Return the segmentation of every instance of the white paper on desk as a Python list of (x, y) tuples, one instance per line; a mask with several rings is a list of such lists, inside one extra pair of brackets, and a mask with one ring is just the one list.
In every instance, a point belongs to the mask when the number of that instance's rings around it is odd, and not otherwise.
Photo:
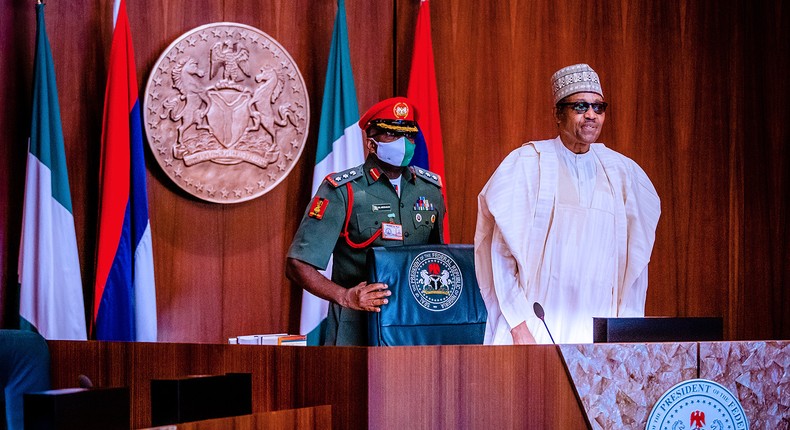
[(277, 334), (270, 334), (248, 335), (238, 336), (237, 339), (238, 344), (255, 345), (278, 345), (278, 339), (283, 336), (287, 336), (287, 333), (281, 333)]

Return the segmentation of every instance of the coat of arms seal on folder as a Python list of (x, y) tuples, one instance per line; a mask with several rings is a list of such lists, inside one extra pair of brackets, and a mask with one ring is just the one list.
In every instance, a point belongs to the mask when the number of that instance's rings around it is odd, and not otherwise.
[(459, 265), (447, 254), (436, 251), (425, 251), (415, 257), (410, 266), (408, 274), (408, 280), (409, 286), (415, 300), (424, 308), (431, 311), (444, 311), (452, 307), (459, 300), (463, 287), (463, 279)]
[(301, 155), (306, 140), (309, 123), (309, 100), (302, 75), (288, 52), (275, 40), (265, 33), (253, 27), (236, 23), (222, 22), (197, 27), (180, 36), (162, 53), (150, 73), (144, 96), (144, 128), (152, 151), (160, 166), (179, 187), (199, 199), (217, 203), (236, 203), (259, 197), (275, 187), (288, 175)]

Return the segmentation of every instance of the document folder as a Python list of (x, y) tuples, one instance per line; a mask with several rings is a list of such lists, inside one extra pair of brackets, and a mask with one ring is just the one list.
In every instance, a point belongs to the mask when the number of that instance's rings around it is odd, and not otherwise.
[(373, 346), (469, 344), (482, 344), (484, 335), (487, 312), (477, 284), (474, 267), (474, 253), (472, 245), (418, 245), (420, 246), (376, 247), (368, 250), (367, 261), (370, 282), (387, 283), (392, 293), (388, 304), (381, 306), (381, 312), (370, 312), (368, 321), (369, 344)]

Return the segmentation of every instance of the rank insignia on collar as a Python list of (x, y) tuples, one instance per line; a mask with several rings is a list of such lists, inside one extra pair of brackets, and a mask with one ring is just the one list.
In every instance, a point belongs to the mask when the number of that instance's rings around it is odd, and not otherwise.
[(442, 186), (442, 180), (440, 176), (430, 171), (414, 166), (410, 166), (409, 168), (414, 176), (418, 177), (441, 188)]
[(335, 188), (350, 182), (358, 178), (363, 176), (364, 170), (361, 165), (340, 172), (332, 173), (326, 176), (325, 180)]
[(381, 173), (378, 168), (374, 167), (370, 169), (369, 172), (374, 181), (377, 181), (381, 175)]
[(329, 202), (328, 199), (316, 196), (312, 202), (310, 211), (308, 212), (308, 216), (316, 219), (321, 220), (327, 207)]

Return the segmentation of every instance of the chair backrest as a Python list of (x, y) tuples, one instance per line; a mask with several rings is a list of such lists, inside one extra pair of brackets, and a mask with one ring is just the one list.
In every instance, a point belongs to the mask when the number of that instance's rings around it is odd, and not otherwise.
[(24, 395), (27, 393), (48, 390), (50, 386), (50, 356), (47, 341), (37, 333), (31, 331), (1, 329), (0, 334), (0, 399), (3, 403), (0, 407), (0, 429), (5, 429), (7, 424), (8, 430), (22, 430), (24, 426)]
[(414, 246), (377, 247), (368, 250), (367, 261), (370, 282), (386, 283), (392, 292), (388, 304), (381, 307), (381, 312), (368, 314), (368, 339), (371, 346), (482, 344), (484, 335), (487, 312), (478, 287), (474, 267), (474, 253), (472, 245), (420, 245)]

